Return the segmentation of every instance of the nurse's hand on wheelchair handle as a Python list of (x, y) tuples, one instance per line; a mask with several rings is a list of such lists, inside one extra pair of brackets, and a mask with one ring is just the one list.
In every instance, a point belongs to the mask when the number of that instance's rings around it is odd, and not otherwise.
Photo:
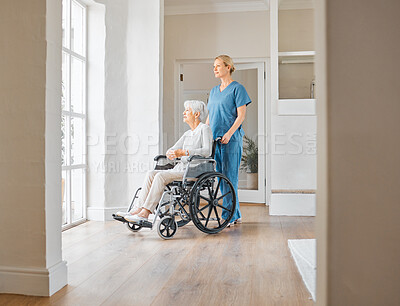
[(228, 132), (222, 137), (223, 138), (219, 141), (223, 144), (227, 144), (229, 142), (232, 135)]

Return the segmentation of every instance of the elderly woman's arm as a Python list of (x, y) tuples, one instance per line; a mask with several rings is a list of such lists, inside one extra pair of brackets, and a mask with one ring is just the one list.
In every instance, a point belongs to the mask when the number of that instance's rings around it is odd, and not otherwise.
[(212, 135), (211, 128), (207, 125), (203, 125), (202, 130), (201, 139), (201, 143), (202, 143), (201, 147), (194, 149), (189, 149), (188, 151), (188, 155), (192, 156), (193, 155), (200, 155), (205, 157), (209, 157), (211, 155), (212, 151), (213, 136)]
[(181, 148), (183, 147), (185, 136), (185, 134), (181, 136), (181, 137), (172, 147), (167, 150), (166, 155), (170, 160), (180, 157), (184, 155), (185, 155), (182, 149)]
[(226, 134), (222, 137), (221, 142), (221, 143), (226, 144), (227, 144), (234, 133), (239, 127), (243, 122), (245, 118), (246, 112), (246, 105), (243, 105), (237, 108), (237, 117), (233, 124)]

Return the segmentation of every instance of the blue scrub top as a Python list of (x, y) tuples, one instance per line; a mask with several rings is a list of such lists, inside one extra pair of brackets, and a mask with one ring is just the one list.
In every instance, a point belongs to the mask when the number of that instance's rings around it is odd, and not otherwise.
[[(216, 86), (211, 90), (207, 107), (209, 112), (209, 120), (213, 135), (213, 138), (221, 137), (230, 129), (237, 117), (237, 108), (241, 106), (250, 104), (251, 100), (246, 91), (243, 85), (233, 80), (221, 93), (220, 90), (220, 85)], [(244, 134), (244, 132), (241, 125), (232, 136), (230, 141), (241, 141)]]

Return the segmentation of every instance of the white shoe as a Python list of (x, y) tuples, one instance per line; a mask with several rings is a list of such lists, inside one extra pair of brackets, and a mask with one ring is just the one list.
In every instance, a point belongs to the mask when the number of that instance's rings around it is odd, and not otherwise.
[(236, 224), (241, 224), (242, 222), (242, 218), (239, 218), (232, 223)]
[(130, 222), (149, 221), (148, 220), (148, 218), (141, 217), (137, 215), (134, 215), (128, 214), (124, 216), (124, 219)]
[(115, 214), (116, 216), (125, 217), (125, 215), (131, 214), (129, 213), (131, 212), (123, 211), (119, 211)]

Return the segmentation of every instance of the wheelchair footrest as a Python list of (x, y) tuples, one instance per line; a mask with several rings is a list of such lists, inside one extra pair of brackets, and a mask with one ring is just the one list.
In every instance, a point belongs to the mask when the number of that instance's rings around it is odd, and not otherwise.
[(115, 220), (119, 221), (124, 223), (127, 222), (124, 218), (125, 217), (118, 216), (114, 214), (112, 216), (114, 219)]
[(136, 224), (140, 225), (142, 227), (148, 228), (152, 228), (152, 223), (148, 221), (142, 220), (136, 223)]

